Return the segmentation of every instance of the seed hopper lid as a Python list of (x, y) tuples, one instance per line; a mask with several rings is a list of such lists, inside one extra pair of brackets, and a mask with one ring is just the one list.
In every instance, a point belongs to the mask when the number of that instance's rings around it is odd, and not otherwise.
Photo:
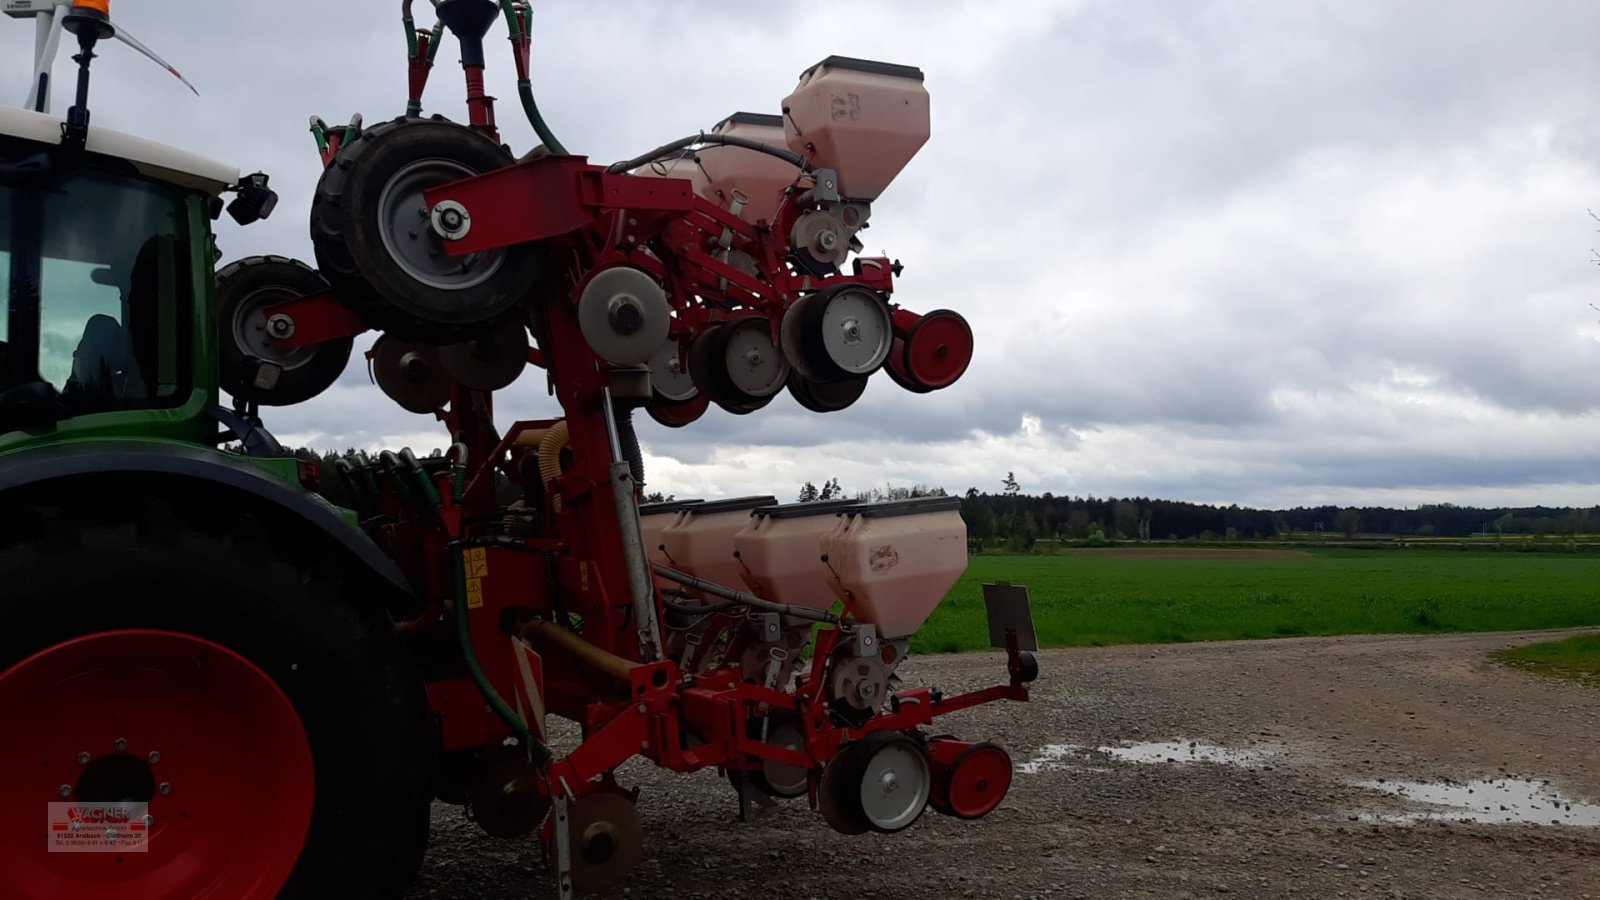
[(758, 508), (753, 511), (754, 516), (781, 519), (828, 515), (836, 515), (847, 508), (861, 505), (860, 501), (852, 499), (832, 499), (804, 502), (799, 502)]
[(706, 503), (703, 499), (685, 499), (643, 504), (639, 506), (639, 514), (643, 516), (676, 512), (689, 507)]
[(933, 496), (881, 502), (858, 504), (839, 510), (840, 514), (858, 515), (869, 518), (884, 518), (959, 510), (961, 506), (961, 498)]
[(770, 494), (763, 496), (751, 496), (712, 501), (694, 504), (691, 509), (696, 515), (753, 510), (760, 507), (773, 506), (776, 502), (776, 498)]

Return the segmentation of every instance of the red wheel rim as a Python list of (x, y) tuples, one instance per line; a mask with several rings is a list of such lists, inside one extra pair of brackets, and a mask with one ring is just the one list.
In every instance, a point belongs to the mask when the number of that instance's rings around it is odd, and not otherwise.
[(986, 815), (998, 806), (1008, 792), (1013, 772), (1012, 760), (1007, 752), (996, 744), (975, 744), (953, 764), (948, 773), (947, 802), (950, 813), (959, 818), (974, 819)]
[(905, 357), (905, 344), (901, 338), (897, 337), (892, 341), (891, 351), (885, 363), (884, 369), (895, 384), (907, 391), (917, 393), (929, 393), (932, 389), (913, 380), (906, 368)]
[[(26, 897), (140, 899), (162, 897), (270, 898), (276, 896), (298, 860), (313, 811), (314, 771), (309, 743), (294, 708), (271, 678), (248, 660), (225, 647), (191, 635), (151, 630), (118, 630), (72, 639), (32, 655), (0, 674), (0, 720), (6, 721), (7, 739), (0, 742), (0, 771), (9, 808), (0, 815), (0, 869), (9, 888)], [(147, 798), (150, 820), (143, 850), (76, 852), (55, 851), (50, 804)]]
[(936, 310), (925, 315), (910, 331), (906, 338), (905, 369), (913, 380), (935, 390), (948, 387), (963, 375), (971, 360), (974, 347), (973, 337), (969, 324), (960, 314), (949, 310)]
[(678, 428), (692, 423), (702, 417), (709, 408), (709, 399), (702, 393), (687, 400), (675, 403), (663, 402), (659, 398), (647, 405), (647, 412), (653, 420), (667, 427)]

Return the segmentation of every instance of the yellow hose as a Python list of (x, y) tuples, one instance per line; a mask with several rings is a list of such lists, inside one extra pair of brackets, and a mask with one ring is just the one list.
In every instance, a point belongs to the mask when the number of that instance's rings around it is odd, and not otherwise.
[[(538, 451), (540, 477), (547, 485), (562, 474), (560, 463), (560, 452), (568, 443), (568, 427), (564, 418), (548, 430), (540, 441)], [(559, 512), (562, 507), (560, 493), (553, 491), (551, 497), (553, 509)]]

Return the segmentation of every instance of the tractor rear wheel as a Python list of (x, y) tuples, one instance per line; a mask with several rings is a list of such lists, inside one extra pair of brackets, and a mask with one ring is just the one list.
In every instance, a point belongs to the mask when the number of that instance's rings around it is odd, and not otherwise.
[[(5, 523), (9, 544), (0, 550), (0, 715), (8, 736), (0, 745), (0, 786), (11, 801), (0, 815), (0, 867), (10, 888), (28, 897), (101, 896), (108, 887), (119, 897), (397, 897), (416, 876), (426, 848), (433, 765), (424, 681), (386, 614), (351, 595), (328, 563), (275, 547), (264, 527), (239, 514), (202, 516), (156, 501), (129, 517), (95, 506), (93, 514), (46, 506), (18, 510), (27, 521)], [(142, 851), (50, 852), (40, 839), (42, 813), (120, 801), (150, 816)]]

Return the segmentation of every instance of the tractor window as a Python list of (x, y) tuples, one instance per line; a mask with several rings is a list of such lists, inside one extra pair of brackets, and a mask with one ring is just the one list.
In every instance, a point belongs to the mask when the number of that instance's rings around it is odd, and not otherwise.
[[(25, 372), (0, 366), (16, 382), (32, 380), (50, 383), (73, 413), (177, 406), (186, 400), (190, 326), (186, 206), (180, 193), (125, 175), (82, 170), (24, 198), (18, 189), (0, 188), (0, 215), (12, 225), (10, 236), (25, 243), (8, 242), (5, 228), (0, 225), (0, 267), (12, 274), (11, 308), (34, 306), (27, 273), (37, 271), (36, 364)], [(23, 335), (0, 332), (13, 356)], [(9, 333), (33, 324), (33, 316), (14, 318)], [(18, 222), (23, 208), (29, 210), (26, 223)]]

